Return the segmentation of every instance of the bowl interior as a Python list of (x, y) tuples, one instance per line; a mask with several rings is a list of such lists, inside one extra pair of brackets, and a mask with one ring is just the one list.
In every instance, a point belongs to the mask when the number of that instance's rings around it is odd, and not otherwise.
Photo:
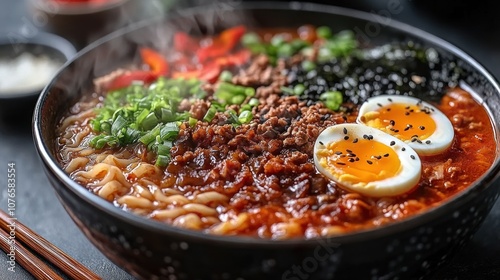
[[(449, 62), (457, 63), (463, 70), (461, 82), (464, 87), (468, 87), (474, 94), (489, 110), (497, 142), (500, 142), (498, 122), (500, 124), (500, 91), (497, 83), (483, 67), (462, 51), (442, 40), (422, 31), (394, 21), (386, 22), (370, 14), (339, 8), (295, 3), (287, 4), (259, 4), (257, 8), (247, 4), (241, 9), (211, 9), (201, 8), (183, 12), (179, 15), (167, 19), (142, 22), (106, 37), (83, 50), (76, 59), (67, 64), (64, 68), (44, 91), (37, 105), (34, 120), (34, 131), (36, 143), (44, 161), (66, 186), (85, 200), (99, 208), (109, 212), (127, 223), (133, 223), (152, 230), (184, 234), (193, 238), (224, 240), (230, 242), (241, 242), (241, 238), (210, 236), (201, 233), (178, 229), (139, 217), (121, 210), (104, 200), (90, 193), (73, 181), (62, 171), (57, 162), (55, 143), (56, 135), (55, 128), (70, 104), (74, 104), (82, 95), (92, 93), (93, 79), (134, 62), (138, 57), (138, 47), (147, 46), (160, 50), (164, 50), (170, 47), (170, 39), (174, 31), (181, 30), (193, 33), (211, 33), (236, 24), (243, 24), (254, 27), (297, 27), (306, 23), (331, 26), (334, 31), (349, 29), (354, 30), (364, 45), (375, 45), (396, 41), (412, 40), (435, 49)], [(495, 152), (497, 157), (490, 171), (468, 189), (440, 206), (402, 221), (379, 228), (358, 232), (344, 236), (334, 237), (343, 242), (355, 242), (356, 240), (391, 234), (426, 222), (465, 202), (491, 186), (499, 170), (499, 146)], [(257, 242), (271, 244), (267, 240)]]

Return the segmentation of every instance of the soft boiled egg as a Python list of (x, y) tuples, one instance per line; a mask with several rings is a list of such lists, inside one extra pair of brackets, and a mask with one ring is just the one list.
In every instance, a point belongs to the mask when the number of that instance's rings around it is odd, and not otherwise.
[(418, 154), (424, 156), (435, 155), (443, 152), (451, 146), (454, 136), (454, 129), (449, 119), (440, 111), (432, 105), (417, 98), (405, 96), (381, 95), (367, 100), (361, 107), (358, 115), (357, 122), (363, 124), (373, 127), (390, 134), (410, 145)]
[(314, 148), (314, 162), (318, 171), (344, 188), (356, 192), (366, 195), (376, 197), (400, 195), (409, 191), (418, 184), (421, 173), (421, 162), (416, 152), (408, 145), (402, 141), (382, 131), (360, 124), (339, 124), (327, 128), (318, 136)]

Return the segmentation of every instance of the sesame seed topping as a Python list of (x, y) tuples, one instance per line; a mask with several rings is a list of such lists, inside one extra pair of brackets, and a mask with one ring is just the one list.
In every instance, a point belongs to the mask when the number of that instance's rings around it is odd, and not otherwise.
[(360, 160), (359, 157), (356, 157), (355, 161), (359, 161)]
[(424, 143), (429, 144), (432, 142), (429, 140), (428, 140)]
[(394, 120), (390, 120), (390, 123), (393, 127), (395, 125), (395, 121)]
[(409, 112), (405, 112), (406, 117), (407, 116), (411, 114)]
[(336, 151), (335, 154), (337, 155), (341, 155), (343, 153), (340, 151)]
[(402, 151), (405, 151), (407, 149), (404, 147), (403, 146)]
[(349, 138), (349, 136), (345, 136), (344, 139), (344, 140), (348, 140)]
[(353, 141), (353, 143), (357, 143), (358, 142), (358, 138), (355, 138)]
[(408, 110), (409, 108), (410, 110), (410, 106), (408, 106), (404, 108)]
[(368, 139), (368, 135), (364, 134), (363, 137), (364, 139)]
[(352, 150), (348, 149), (346, 149), (347, 153), (352, 154)]
[(374, 139), (373, 135), (368, 135), (368, 140), (373, 140)]
[(319, 144), (324, 146), (324, 143), (321, 141), (319, 141)]
[(346, 164), (341, 162), (337, 162), (338, 165), (346, 165)]
[(415, 156), (414, 155), (410, 155), (410, 158), (414, 160), (415, 158)]
[(391, 141), (390, 144), (390, 146), (394, 146), (395, 145), (395, 141)]
[(383, 155), (385, 156), (383, 157), (389, 157), (389, 154), (387, 153)]
[(379, 103), (377, 103), (377, 106), (382, 107), (383, 107), (383, 105)]
[(416, 138), (412, 138), (411, 142), (415, 142), (419, 139)]
[(372, 163), (373, 165), (373, 162), (369, 160), (367, 160), (367, 163), (371, 165)]
[(379, 160), (383, 157), (379, 155), (378, 155), (376, 156), (374, 156), (372, 157)]
[(394, 130), (394, 132), (398, 133), (400, 131), (398, 130)]
[(391, 108), (388, 108), (385, 110), (390, 111), (391, 111)]
[(346, 134), (347, 134), (348, 130), (347, 132), (347, 128), (344, 127), (343, 129), (343, 133)]
[(423, 126), (419, 126), (420, 130), (425, 130), (425, 127)]
[(349, 158), (348, 161), (350, 162), (354, 162), (356, 160), (352, 158)]
[(386, 99), (390, 102), (394, 101), (390, 98)]

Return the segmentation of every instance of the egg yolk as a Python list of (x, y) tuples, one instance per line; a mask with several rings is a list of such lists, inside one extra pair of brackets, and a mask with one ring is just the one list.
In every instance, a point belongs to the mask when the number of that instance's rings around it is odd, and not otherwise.
[(385, 106), (381, 106), (378, 111), (372, 111), (367, 113), (361, 117), (361, 121), (367, 125), (381, 130), (394, 136), (403, 141), (411, 140), (412, 141), (423, 140), (431, 136), (436, 131), (436, 124), (431, 115), (433, 109), (427, 107), (416, 105), (411, 105), (399, 103), (394, 103)]
[(364, 184), (393, 177), (400, 171), (401, 163), (397, 153), (390, 147), (374, 140), (364, 139), (354, 139), (354, 140), (334, 142), (326, 144), (325, 148), (318, 151), (317, 156), (319, 160), (319, 164), (324, 168), (336, 176), (341, 182), (360, 183)]

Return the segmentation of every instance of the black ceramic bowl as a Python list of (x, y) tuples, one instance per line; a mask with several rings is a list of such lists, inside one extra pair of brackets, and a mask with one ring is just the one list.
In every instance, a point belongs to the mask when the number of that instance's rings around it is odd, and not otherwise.
[[(0, 61), (11, 61), (25, 53), (31, 54), (35, 57), (45, 57), (62, 66), (66, 62), (75, 56), (76, 51), (72, 44), (60, 37), (49, 33), (38, 33), (35, 37), (18, 39), (13, 40), (7, 36), (0, 38)], [(13, 91), (0, 92), (0, 116), (7, 118), (16, 118), (22, 115), (31, 118), (36, 101), (45, 85), (29, 90), (21, 91), (17, 90)], [(30, 77), (28, 72), (23, 79), (30, 79), (36, 77)], [(39, 75), (39, 73), (30, 73), (33, 75)], [(1, 77), (4, 79), (8, 79), (8, 77)]]
[(296, 3), (286, 4), (268, 3), (238, 6), (233, 10), (203, 8), (183, 12), (182, 16), (140, 24), (106, 38), (84, 50), (77, 58), (68, 64), (45, 90), (37, 105), (34, 120), (34, 138), (48, 176), (66, 210), (89, 239), (112, 261), (136, 277), (147, 279), (382, 279), (411, 279), (427, 276), (445, 263), (474, 233), (490, 210), (499, 194), (499, 186), (494, 182), (500, 167), (498, 147), (493, 151), (497, 156), (492, 168), (474, 184), (442, 205), (400, 222), (383, 227), (325, 239), (276, 241), (229, 236), (215, 236), (177, 228), (146, 219), (124, 211), (88, 191), (70, 179), (57, 163), (55, 145), (55, 127), (69, 105), (91, 90), (93, 78), (109, 72), (117, 67), (131, 62), (139, 45), (145, 44), (161, 49), (175, 28), (191, 26), (194, 21), (206, 28), (230, 26), (239, 23), (265, 27), (282, 26), (296, 26), (306, 23), (332, 26), (335, 30), (350, 29), (364, 30), (368, 26), (377, 26), (378, 31), (367, 38), (374, 44), (398, 40), (411, 39), (433, 48), (463, 68), (464, 82), (471, 88), (488, 108), (495, 127), (495, 137), (499, 143), (500, 93), (498, 84), (485, 69), (469, 56), (450, 44), (425, 32), (395, 21), (385, 25), (370, 20), (385, 21), (370, 14), (340, 8)]

